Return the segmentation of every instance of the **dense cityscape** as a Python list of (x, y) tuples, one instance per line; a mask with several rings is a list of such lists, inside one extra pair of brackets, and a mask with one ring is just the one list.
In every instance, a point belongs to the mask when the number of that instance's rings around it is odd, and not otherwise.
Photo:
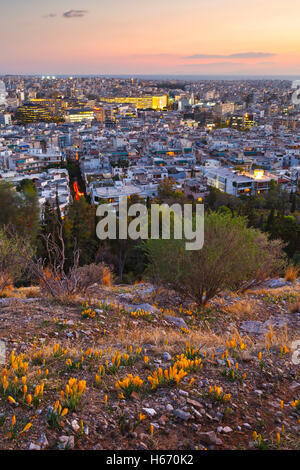
[(6, 456), (6, 451), (25, 451), (30, 458), (48, 456), (78, 456), (80, 451), (94, 451), (99, 466), (119, 465), (141, 469), (149, 465), (203, 466), (217, 455), (230, 459), (230, 465), (259, 456), (261, 451), (300, 451), (300, 79), (299, 0), (246, 2), (231, 0), (170, 0), (146, 2), (139, 0), (57, 0), (14, 0), (0, 5), (0, 320), (0, 455)]
[[(215, 193), (229, 195), (234, 206), (240, 204), (236, 198), (242, 199), (244, 206), (249, 206), (251, 200), (260, 219), (249, 222), (261, 228), (267, 223), (268, 211), (279, 212), (279, 198), (284, 202), (283, 216), (294, 215), (291, 230), (296, 230), (296, 240), (299, 233), (300, 121), (300, 108), (293, 101), (294, 90), (291, 82), (276, 80), (205, 81), (151, 80), (135, 78), (4, 76), (1, 81), (0, 178), (16, 186), (23, 180), (30, 180), (36, 189), (42, 218), (46, 202), (54, 207), (58, 201), (60, 212), (64, 217), (72, 201), (84, 196), (89, 204), (95, 206), (101, 201), (117, 205), (121, 196), (129, 197), (135, 195), (144, 200), (158, 198), (160, 183), (172, 180), (173, 190), (181, 192), (186, 200), (207, 203), (214, 189)], [(299, 241), (295, 240), (288, 255), (299, 259)], [(268, 200), (266, 193), (277, 188), (277, 201)], [(285, 242), (291, 242), (287, 233), (281, 236)], [(68, 170), (72, 166), (71, 179)]]
[[(137, 79), (28, 77), (4, 77), (1, 86), (1, 177), (17, 182), (25, 175), (37, 182), (48, 165), (63, 165), (66, 161), (77, 162), (92, 201), (97, 203), (97, 197), (102, 197), (101, 187), (105, 187), (109, 199), (116, 183), (124, 188), (124, 193), (129, 195), (133, 191), (144, 196), (153, 196), (157, 194), (157, 181), (170, 176), (176, 181), (178, 188), (194, 188), (194, 198), (201, 197), (205, 194), (205, 180), (210, 185), (235, 196), (243, 194), (255, 195), (268, 190), (269, 184), (272, 179), (290, 193), (296, 193), (300, 166), (300, 131), (299, 106), (293, 104), (291, 83), (286, 81), (215, 81), (179, 82), (175, 80), (163, 82)], [(65, 190), (61, 196), (62, 202), (66, 196)]]

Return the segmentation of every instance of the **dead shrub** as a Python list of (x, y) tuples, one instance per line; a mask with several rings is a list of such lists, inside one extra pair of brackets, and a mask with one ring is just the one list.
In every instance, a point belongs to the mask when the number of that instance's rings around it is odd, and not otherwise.
[(86, 265), (82, 267), (78, 268), (77, 272), (78, 278), (78, 287), (82, 293), (86, 292), (93, 284), (98, 284), (107, 286), (111, 286), (112, 275), (111, 271), (109, 267), (103, 263), (96, 264), (94, 263), (90, 265)]
[(9, 291), (12, 291), (13, 287), (13, 285), (10, 276), (8, 272), (4, 272), (0, 273), (0, 294), (3, 295), (7, 295), (8, 290)]
[(33, 286), (27, 288), (23, 288), (23, 292), (26, 298), (37, 298), (41, 295), (39, 287), (31, 287)]
[(62, 233), (61, 225), (58, 230), (58, 241), (50, 234), (44, 237), (47, 253), (48, 262), (47, 267), (45, 260), (32, 261), (30, 268), (32, 273), (38, 280), (42, 290), (52, 297), (58, 299), (63, 299), (72, 298), (77, 295), (85, 295), (94, 284), (103, 284), (111, 282), (111, 275), (110, 268), (103, 263), (87, 265), (80, 267), (79, 262), (80, 254), (79, 250), (74, 250), (73, 257), (73, 261), (71, 267), (67, 270), (65, 267), (66, 260), (65, 253), (65, 246)]

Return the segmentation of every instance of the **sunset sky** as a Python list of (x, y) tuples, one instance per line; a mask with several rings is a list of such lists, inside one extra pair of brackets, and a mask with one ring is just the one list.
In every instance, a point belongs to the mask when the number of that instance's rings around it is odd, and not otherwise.
[(171, 74), (200, 75), (204, 74), (257, 75), (300, 75), (300, 4), (298, 0), (175, 0), (0, 0), (0, 74), (12, 73), (65, 74)]

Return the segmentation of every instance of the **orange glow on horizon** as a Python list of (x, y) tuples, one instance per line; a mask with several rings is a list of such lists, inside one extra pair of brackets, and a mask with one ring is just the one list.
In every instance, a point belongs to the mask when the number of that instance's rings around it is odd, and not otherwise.
[(261, 2), (243, 2), (236, 0), (215, 0), (211, 2), (195, 0), (170, 0), (146, 2), (135, 0), (117, 0), (113, 2), (86, 0), (84, 4), (84, 14), (80, 17), (66, 18), (63, 13), (71, 8), (66, 0), (45, 0), (41, 3), (34, 0), (16, 0), (12, 2), (2, 2), (0, 40), (6, 46), (2, 48), (0, 73), (75, 74), (162, 74), (167, 73), (188, 75), (215, 74), (282, 74), (300, 74), (300, 44), (299, 27), (300, 5), (299, 0), (265, 0)]

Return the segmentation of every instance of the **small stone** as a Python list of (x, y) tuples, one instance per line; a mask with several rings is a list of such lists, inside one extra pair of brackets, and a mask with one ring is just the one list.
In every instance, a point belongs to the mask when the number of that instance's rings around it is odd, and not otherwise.
[(164, 318), (171, 323), (172, 323), (176, 326), (180, 328), (183, 327), (183, 328), (187, 328), (187, 324), (186, 323), (182, 318), (173, 316), (165, 316)]
[(167, 404), (166, 406), (166, 410), (169, 412), (173, 411), (174, 408), (173, 407), (171, 404)]
[(143, 311), (148, 313), (151, 314), (158, 313), (159, 311), (159, 309), (148, 303), (143, 303), (141, 304), (136, 305), (134, 304), (130, 304), (124, 305), (125, 310), (129, 312), (139, 312)]
[(38, 442), (38, 443), (42, 449), (45, 449), (49, 444), (46, 436), (45, 433), (43, 433), (40, 438)]
[(33, 443), (30, 443), (29, 448), (28, 446), (28, 450), (41, 450), (41, 447), (40, 446)]
[(252, 321), (248, 320), (250, 321), (243, 321), (240, 326), (240, 328), (248, 334), (250, 335), (252, 334), (256, 335), (260, 335), (268, 332), (268, 327), (263, 324), (263, 322), (259, 321)]
[(295, 381), (293, 381), (289, 388), (291, 389), (289, 390), (296, 391), (300, 389), (300, 383), (299, 383)]
[(187, 402), (187, 404), (191, 405), (196, 408), (203, 408), (203, 405), (197, 401), (195, 400), (189, 399), (188, 397)]
[(150, 350), (154, 348), (154, 345), (149, 343), (145, 343), (147, 344), (143, 344), (142, 348), (145, 350)]
[(166, 415), (162, 415), (158, 420), (159, 425), (164, 426), (165, 426), (168, 419)]
[(159, 428), (159, 424), (157, 423), (151, 422), (150, 425), (151, 425), (155, 428), (154, 429), (158, 430)]
[(108, 426), (108, 425), (107, 421), (103, 418), (101, 418), (98, 422), (96, 426), (96, 431), (101, 434), (102, 433), (103, 433), (107, 430)]
[(75, 436), (61, 436), (60, 435), (59, 440), (61, 444), (58, 445), (59, 450), (60, 449), (73, 449), (75, 444), (74, 437)]
[(146, 450), (148, 449), (147, 445), (143, 442), (140, 442), (140, 448)]
[(171, 355), (167, 352), (163, 352), (162, 355), (162, 359), (167, 361), (171, 361), (172, 359)]
[(185, 421), (187, 421), (191, 416), (192, 415), (188, 412), (186, 412), (180, 409), (175, 409), (173, 412), (174, 415), (179, 418)]
[(233, 431), (232, 428), (228, 427), (230, 426), (226, 426), (223, 428), (223, 432), (225, 433), (229, 433)]
[(276, 278), (274, 279), (270, 279), (272, 280), (268, 281), (264, 284), (268, 285), (266, 286), (273, 289), (283, 287), (290, 284), (288, 282), (281, 278), (277, 279)]
[(191, 409), (194, 415), (200, 419), (202, 418), (202, 417), (201, 413), (197, 410), (195, 408), (191, 407)]
[(80, 429), (80, 427), (76, 419), (74, 419), (71, 423), (72, 429), (75, 431), (73, 432), (78, 432)]
[(220, 445), (222, 444), (222, 440), (217, 437), (215, 432), (214, 431), (211, 431), (207, 432), (200, 432), (198, 435), (199, 439), (203, 442), (209, 445), (213, 444), (214, 445)]
[(251, 425), (248, 423), (243, 423), (242, 426), (248, 429), (251, 429)]
[(199, 381), (198, 386), (199, 387), (201, 388), (207, 386), (209, 382), (208, 379), (204, 378), (204, 379)]
[(143, 410), (149, 417), (153, 417), (158, 413), (152, 408), (143, 408)]

